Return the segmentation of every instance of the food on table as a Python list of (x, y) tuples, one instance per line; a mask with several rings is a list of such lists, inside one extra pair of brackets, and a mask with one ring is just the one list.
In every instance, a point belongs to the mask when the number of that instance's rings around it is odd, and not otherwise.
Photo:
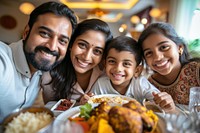
[(152, 110), (149, 110), (149, 111), (137, 101), (135, 100), (134, 100), (130, 101), (130, 102), (123, 105), (123, 107), (126, 107), (132, 110), (140, 113), (143, 123), (143, 129), (147, 131), (150, 131), (156, 128), (157, 123), (158, 119), (156, 115), (154, 114)]
[(158, 121), (158, 117), (154, 114), (152, 110), (148, 110), (150, 111), (144, 112), (140, 114), (143, 122), (143, 130), (146, 131), (154, 131), (156, 129)]
[(163, 112), (157, 105), (151, 104), (147, 104), (145, 105), (147, 109), (154, 111), (154, 112), (163, 113)]
[(88, 119), (90, 118), (90, 113), (92, 110), (92, 105), (87, 103), (86, 104), (80, 107), (80, 115), (78, 116), (83, 117), (85, 118)]
[(85, 119), (81, 117), (77, 117), (75, 118), (71, 119), (73, 118), (69, 118), (69, 120), (75, 122), (80, 125), (83, 129), (84, 133), (85, 132), (89, 131), (89, 124), (88, 124), (86, 120), (85, 122)]
[(158, 105), (153, 102), (149, 101), (146, 99), (144, 99), (143, 103), (144, 107), (148, 109), (148, 110), (152, 110), (154, 112), (161, 113), (165, 114), (164, 110)]
[(142, 131), (142, 121), (141, 117), (139, 113), (128, 108), (117, 106), (113, 107), (112, 107), (108, 114), (109, 116), (109, 122), (112, 127), (116, 133), (120, 133), (124, 132), (131, 133), (141, 133)]
[(107, 96), (106, 94), (102, 96), (101, 94), (99, 97), (99, 95), (92, 97), (88, 100), (88, 103), (97, 103), (106, 102), (114, 104), (118, 104), (121, 105), (130, 101), (132, 98), (127, 97), (119, 95), (113, 95), (113, 96), (108, 94)]
[(108, 121), (104, 119), (100, 119), (99, 122), (99, 127), (100, 127), (102, 128), (98, 128), (98, 133), (114, 133), (113, 129), (112, 129), (111, 125), (109, 125)]
[(137, 112), (142, 113), (147, 111), (148, 110), (137, 101), (135, 100), (131, 100), (129, 103), (123, 104), (123, 107), (126, 107), (132, 109), (132, 110)]
[(63, 99), (59, 105), (55, 108), (55, 110), (59, 110), (64, 111), (68, 109), (72, 106), (73, 103), (69, 100), (67, 99)]
[(28, 112), (23, 112), (25, 113), (21, 113), (10, 122), (8, 124), (5, 128), (5, 133), (34, 133), (38, 132), (41, 128), (43, 128), (51, 123), (53, 119), (53, 117), (49, 114), (45, 112), (38, 112), (34, 113)]
[[(81, 115), (81, 118), (84, 118), (84, 121), (89, 125), (89, 129), (84, 132), (91, 133), (103, 133), (107, 132), (112, 133), (145, 133), (146, 132), (151, 133), (149, 132), (154, 133), (155, 130), (157, 126), (158, 121), (158, 117), (150, 110), (148, 110), (142, 106), (139, 102), (132, 100), (134, 101), (129, 101), (128, 103), (124, 104), (121, 106), (112, 106), (108, 103), (107, 102), (103, 102), (101, 103), (90, 111), (90, 113), (87, 112), (87, 116), (89, 113), (89, 117), (85, 118), (84, 115)], [(77, 117), (73, 118), (69, 118), (69, 120), (77, 119)], [(87, 106), (83, 105), (86, 109), (88, 105)]]
[(112, 106), (108, 106), (110, 105), (106, 102), (101, 102), (103, 103), (99, 104), (100, 105), (96, 107), (91, 111), (90, 115), (92, 116), (95, 115), (93, 116), (98, 116), (100, 114), (106, 113), (106, 114), (110, 111), (111, 107)]

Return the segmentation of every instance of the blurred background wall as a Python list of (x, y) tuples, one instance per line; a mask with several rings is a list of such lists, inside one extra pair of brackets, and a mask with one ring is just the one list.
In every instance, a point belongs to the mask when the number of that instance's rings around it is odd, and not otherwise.
[[(125, 35), (131, 36), (136, 39), (138, 38), (140, 34), (150, 23), (157, 22), (167, 22), (173, 25), (176, 30), (180, 36), (185, 38), (189, 43), (191, 49), (200, 51), (199, 41), (200, 35), (200, 25), (199, 27), (200, 19), (200, 0), (53, 0), (56, 1), (63, 2), (75, 11), (80, 21), (90, 18), (98, 18), (106, 21), (109, 25), (114, 35), (114, 36)], [(20, 39), (24, 28), (28, 21), (30, 15), (22, 13), (19, 8), (24, 2), (29, 2), (35, 7), (50, 0), (0, 0), (0, 40), (9, 43), (16, 41)], [(31, 10), (31, 7), (26, 8)]]

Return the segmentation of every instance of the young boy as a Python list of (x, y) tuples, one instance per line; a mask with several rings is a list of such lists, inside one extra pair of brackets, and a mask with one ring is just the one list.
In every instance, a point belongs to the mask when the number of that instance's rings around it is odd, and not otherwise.
[(105, 60), (106, 76), (104, 76), (100, 77), (94, 85), (92, 91), (95, 94), (116, 94), (123, 95), (134, 98), (141, 103), (145, 99), (152, 101), (156, 100), (163, 104), (166, 106), (160, 106), (164, 109), (171, 110), (168, 105), (165, 105), (166, 102), (167, 104), (166, 100), (170, 100), (170, 103), (173, 103), (172, 97), (164, 92), (163, 93), (161, 96), (155, 97), (153, 96), (161, 92), (156, 88), (148, 81), (146, 77), (139, 75), (142, 71), (143, 66), (141, 65), (142, 61), (142, 57), (141, 50), (134, 39), (124, 36), (119, 36), (112, 40), (107, 46), (105, 50)]

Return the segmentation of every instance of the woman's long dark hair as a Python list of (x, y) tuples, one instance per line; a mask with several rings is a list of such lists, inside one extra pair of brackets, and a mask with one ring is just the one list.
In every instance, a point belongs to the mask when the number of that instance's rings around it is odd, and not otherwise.
[(92, 30), (97, 31), (101, 31), (105, 36), (105, 42), (107, 45), (107, 42), (111, 40), (113, 37), (109, 27), (107, 23), (98, 19), (87, 19), (87, 20), (80, 22), (74, 32), (70, 41), (70, 43), (65, 57), (63, 61), (55, 68), (51, 71), (50, 72), (52, 79), (53, 80), (49, 83), (52, 83), (52, 86), (55, 92), (55, 97), (57, 100), (63, 98), (70, 98), (72, 93), (72, 90), (77, 81), (77, 80), (74, 68), (71, 61), (70, 54), (70, 50), (74, 42), (77, 37), (83, 34), (87, 31)]

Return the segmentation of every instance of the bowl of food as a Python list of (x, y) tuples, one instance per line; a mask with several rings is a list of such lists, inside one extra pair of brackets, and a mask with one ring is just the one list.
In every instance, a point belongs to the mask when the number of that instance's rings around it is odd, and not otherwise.
[(98, 104), (102, 102), (106, 102), (110, 104), (119, 105), (121, 105), (127, 103), (132, 100), (136, 100), (133, 98), (121, 95), (113, 94), (104, 94), (102, 95), (96, 95), (92, 97), (88, 100), (88, 103), (93, 104)]
[(38, 132), (45, 129), (51, 124), (54, 119), (54, 115), (52, 111), (47, 108), (43, 107), (28, 107), (26, 108), (18, 109), (13, 112), (3, 120), (3, 124), (2, 122), (4, 133), (26, 132), (33, 133)]
[(149, 110), (151, 110), (156, 113), (164, 116), (165, 115), (165, 111), (158, 105), (151, 101), (149, 101), (145, 99), (143, 101), (143, 106), (147, 108)]
[(55, 114), (53, 115), (57, 116), (67, 110), (71, 108), (75, 105), (76, 101), (75, 100), (61, 99), (51, 108), (51, 111)]

